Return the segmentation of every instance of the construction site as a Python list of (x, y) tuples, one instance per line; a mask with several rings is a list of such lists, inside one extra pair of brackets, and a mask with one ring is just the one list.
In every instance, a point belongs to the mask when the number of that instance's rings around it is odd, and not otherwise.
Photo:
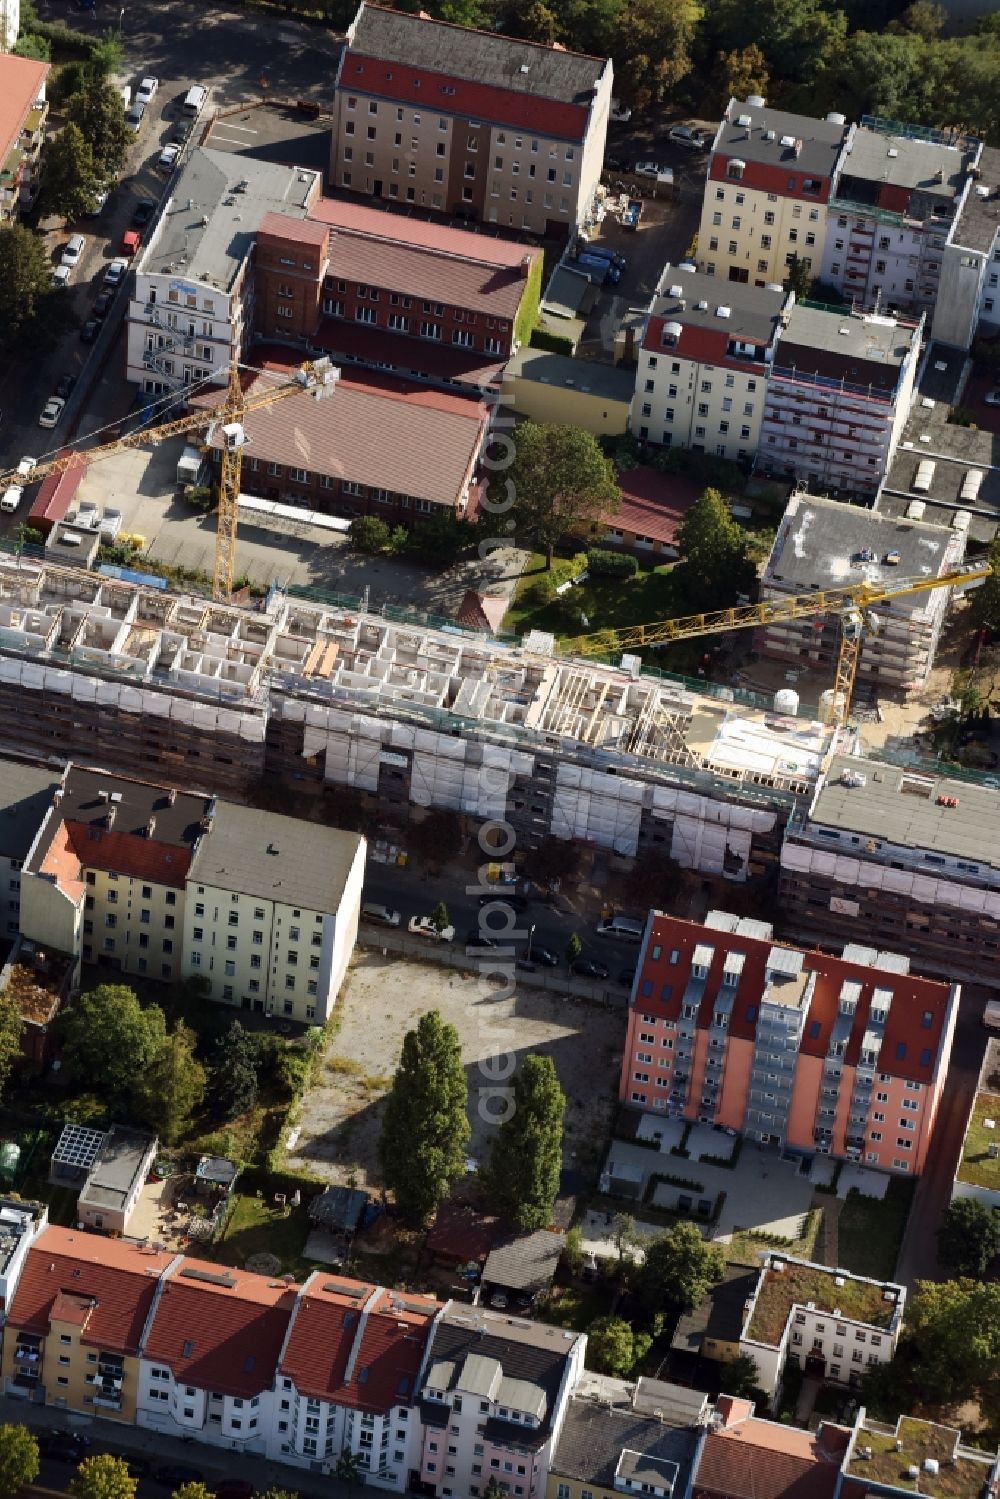
[(83, 744), (91, 762), (243, 799), (265, 775), (314, 795), (345, 786), (364, 796), (383, 822), (405, 823), (415, 809), (449, 809), (479, 820), (504, 818), (527, 849), (548, 836), (578, 839), (627, 857), (655, 847), (683, 867), (740, 881), (775, 866), (790, 812), (807, 808), (825, 760), (841, 730), (797, 717), (786, 695), (780, 712), (736, 703), (733, 690), (706, 685), (703, 693), (643, 670), (636, 656), (617, 666), (561, 659), (459, 632), (418, 628), (291, 598), (276, 589), (257, 610), (173, 593), (160, 587), (16, 558), (0, 560), (0, 749), (38, 758), (79, 756)]

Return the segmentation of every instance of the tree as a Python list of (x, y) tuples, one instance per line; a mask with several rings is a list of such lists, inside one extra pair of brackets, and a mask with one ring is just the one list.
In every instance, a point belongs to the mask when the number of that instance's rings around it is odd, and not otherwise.
[(154, 1061), (165, 1039), (164, 1011), (154, 1005), (143, 1008), (132, 990), (124, 985), (101, 985), (79, 997), (65, 1014), (63, 1022), (63, 1053), (67, 1066), (75, 1078), (93, 1089), (101, 1089), (118, 1098), (125, 1098)]
[(606, 1316), (595, 1321), (588, 1330), (587, 1338), (586, 1361), (588, 1367), (599, 1372), (618, 1377), (624, 1377), (631, 1373), (636, 1364), (645, 1356), (652, 1344), (652, 1338), (646, 1333), (636, 1332), (628, 1322), (620, 1318)]
[(115, 181), (124, 165), (131, 137), (126, 121), (121, 94), (102, 75), (87, 71), (82, 90), (68, 102), (68, 116), (80, 129), (91, 150), (96, 178), (103, 183)]
[(567, 965), (570, 966), (578, 959), (582, 951), (583, 944), (581, 939), (575, 931), (570, 936), (567, 942), (566, 951), (566, 957)]
[(921, 36), (925, 41), (932, 42), (940, 35), (948, 18), (947, 9), (942, 5), (935, 4), (932, 0), (912, 0), (897, 20), (890, 22), (887, 29), (891, 31), (909, 31)]
[(572, 1275), (578, 1275), (583, 1268), (585, 1256), (582, 1225), (576, 1224), (569, 1229), (566, 1235), (563, 1254), (567, 1267)]
[(9, 350), (22, 338), (37, 317), (52, 288), (52, 268), (47, 258), (44, 241), (20, 223), (0, 226), (0, 343)]
[(256, 1103), (259, 1085), (260, 1051), (256, 1038), (237, 1021), (233, 1021), (225, 1035), (217, 1043), (212, 1055), (213, 1091), (217, 1103), (226, 1118), (232, 1118), (244, 1113)]
[(496, 1475), (491, 1475), (489, 1482), (484, 1491), (484, 1499), (506, 1499), (507, 1494), (506, 1490)]
[(86, 65), (89, 74), (93, 77), (106, 78), (122, 71), (124, 56), (124, 45), (120, 34), (115, 28), (107, 28), (99, 39), (93, 43)]
[(351, 521), (348, 532), (351, 543), (361, 551), (371, 555), (386, 551), (390, 545), (391, 535), (390, 527), (380, 517), (367, 515), (357, 517)]
[(334, 1469), (334, 1475), (339, 1481), (348, 1485), (361, 1485), (364, 1481), (364, 1473), (359, 1454), (354, 1452), (350, 1447), (345, 1445), (342, 1450), (336, 1462)]
[(716, 71), (721, 108), (725, 108), (731, 97), (744, 102), (750, 95), (767, 96), (769, 81), (769, 70), (766, 56), (756, 42), (752, 42), (743, 49), (720, 53), (717, 60)]
[(529, 1053), (513, 1081), (513, 1110), (495, 1136), (487, 1173), (491, 1205), (521, 1232), (545, 1228), (551, 1223), (554, 1204), (558, 1194), (562, 1165), (563, 1123), (566, 1101), (551, 1057)]
[(988, 550), (986, 559), (993, 570), (986, 580), (970, 592), (970, 620), (976, 628), (986, 629), (991, 635), (1000, 632), (1000, 541), (994, 541)]
[(33, 1483), (39, 1472), (40, 1463), (38, 1442), (34, 1434), (21, 1424), (2, 1424), (0, 1428), (0, 1496), (4, 1499), (10, 1499), (21, 1487)]
[(795, 253), (789, 263), (785, 279), (786, 287), (794, 293), (797, 299), (802, 299), (808, 296), (812, 282), (812, 271), (808, 264)]
[(109, 1453), (100, 1453), (81, 1462), (68, 1486), (69, 1492), (77, 1499), (135, 1499), (137, 1479), (131, 1475), (126, 1461)]
[(725, 1270), (725, 1259), (721, 1250), (703, 1239), (696, 1224), (682, 1221), (669, 1230), (647, 1241), (645, 1262), (640, 1275), (639, 1293), (650, 1315), (666, 1309), (678, 1314), (689, 1312), (701, 1301), (712, 1285), (720, 1280)]
[(518, 540), (526, 540), (546, 553), (546, 568), (551, 568), (555, 545), (566, 534), (617, 510), (621, 496), (611, 467), (593, 434), (570, 426), (525, 422), (517, 428), (515, 439), (516, 456), (509, 475), (516, 497), (516, 527)]
[(957, 1198), (949, 1204), (937, 1234), (939, 1259), (943, 1268), (950, 1273), (980, 1279), (984, 1277), (993, 1260), (1000, 1251), (1000, 1212), (972, 1198)]
[(175, 1145), (184, 1133), (192, 1116), (203, 1100), (206, 1087), (206, 1071), (195, 1055), (196, 1036), (188, 1026), (179, 1022), (175, 1029), (164, 1041), (149, 1067), (138, 1083), (136, 1100), (143, 1121), (152, 1128), (167, 1145)]
[(210, 1489), (202, 1482), (188, 1482), (173, 1491), (171, 1499), (213, 1499), (214, 1491)]
[(421, 821), (411, 823), (407, 836), (408, 849), (426, 863), (438, 867), (456, 858), (461, 850), (462, 840), (461, 826), (459, 814), (445, 810), (429, 811)]
[(750, 586), (753, 570), (747, 559), (747, 537), (731, 514), (718, 489), (708, 488), (685, 515), (677, 529), (676, 544), (682, 563), (680, 580), (690, 604), (698, 609), (733, 603), (738, 592)]
[(623, 0), (618, 9), (609, 47), (617, 77), (621, 78), (624, 93), (638, 107), (665, 101), (692, 68), (691, 49), (702, 10), (700, 0)]
[(45, 62), (51, 61), (51, 48), (47, 39), (40, 35), (31, 33), (21, 35), (18, 40), (14, 49), (14, 55), (24, 58)]
[(8, 993), (0, 996), (0, 1094), (2, 1094), (13, 1068), (21, 1056), (21, 1045), (24, 1028), (24, 1021), (20, 1007)]
[(745, 1399), (754, 1397), (761, 1384), (760, 1372), (754, 1358), (748, 1354), (740, 1354), (735, 1359), (722, 1363), (719, 1369), (719, 1382), (720, 1392)]
[(907, 1328), (914, 1349), (916, 1374), (926, 1396), (942, 1403), (969, 1399), (974, 1393), (996, 1388), (1000, 1371), (1000, 1284), (961, 1279), (941, 1283), (919, 1282), (907, 1312)]
[(43, 149), (44, 173), (42, 192), (45, 212), (72, 220), (84, 215), (92, 206), (94, 195), (99, 189), (91, 149), (77, 125), (70, 120), (59, 134), (47, 141)]
[(462, 1064), (460, 1043), (455, 1026), (444, 1023), (438, 1011), (422, 1014), (417, 1026), (405, 1035), (400, 1061), (387, 1102), (379, 1144), (379, 1155), (383, 1176), (405, 1218), (418, 1223), (428, 1219), (448, 1193), (452, 1183), (464, 1173), (465, 1149), (470, 1133), (467, 1115), (467, 1082)]
[(438, 902), (431, 913), (430, 918), (430, 922), (438, 933), (443, 932), (449, 925), (449, 914), (447, 905), (443, 902)]

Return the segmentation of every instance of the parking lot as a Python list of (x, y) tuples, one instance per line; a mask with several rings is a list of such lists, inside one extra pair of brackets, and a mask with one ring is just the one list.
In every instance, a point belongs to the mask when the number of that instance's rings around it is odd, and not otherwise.
[(476, 1161), (485, 1159), (495, 1129), (483, 1120), (478, 1106), (483, 1090), (495, 1088), (503, 1070), (497, 1065), (492, 1080), (479, 1064), (511, 1053), (519, 1064), (530, 1051), (552, 1056), (566, 1096), (564, 1161), (567, 1168), (587, 1169), (596, 1165), (609, 1131), (622, 1054), (623, 1020), (619, 1009), (606, 1009), (521, 986), (511, 999), (492, 1002), (473, 969), (455, 971), (371, 951), (357, 955), (339, 1001), (340, 1029), (300, 1111), (301, 1132), (288, 1164), (311, 1170), (331, 1182), (344, 1183), (353, 1176), (360, 1187), (379, 1183), (376, 1154), (384, 1097), (398, 1064), (403, 1037), (424, 1012), (435, 1009), (458, 1030), (469, 1087), (472, 1134), (468, 1152)]

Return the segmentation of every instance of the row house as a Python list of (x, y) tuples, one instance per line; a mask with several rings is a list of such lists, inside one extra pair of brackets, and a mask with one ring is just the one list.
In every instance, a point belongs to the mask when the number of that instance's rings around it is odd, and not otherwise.
[(891, 461), (910, 410), (923, 332), (923, 318), (915, 325), (879, 315), (857, 315), (800, 301), (791, 310), (769, 373), (755, 468), (767, 477), (796, 478), (811, 486), (874, 496)]
[(171, 983), (194, 975), (207, 981), (209, 998), (245, 1009), (323, 1024), (333, 1007), (356, 938), (365, 856), (364, 840), (355, 835), (167, 787), (70, 764), (40, 813), (35, 836), (20, 874), (20, 935), (27, 941), (111, 971)]
[(14, 55), (12, 50), (0, 52), (0, 97), (3, 101), (0, 117), (0, 223), (11, 223), (34, 202), (39, 187), (41, 154), (48, 114), (46, 87), (50, 64)]
[(630, 1005), (619, 1097), (624, 1106), (712, 1124), (805, 1158), (826, 1153), (899, 1174), (917, 1175), (925, 1168), (950, 1056), (961, 988), (910, 975), (907, 957), (850, 944), (839, 957), (777, 944), (768, 924), (712, 911), (702, 925), (653, 912), (647, 923)]
[(406, 218), (351, 201), (322, 199), (305, 222), (275, 212), (266, 216), (257, 235), (255, 257), (255, 324), (257, 336), (323, 350), (345, 364), (358, 364), (440, 384), (481, 392), (496, 388), (503, 365), (531, 330), (538, 307), (543, 261), (539, 250), (429, 221)]
[(828, 209), (827, 235), (819, 273), (824, 283), (834, 286), (841, 295), (867, 308), (895, 308), (931, 316), (938, 298), (945, 245), (956, 214), (982, 150), (982, 142), (949, 137), (942, 133), (866, 117), (852, 134), (841, 159)]
[[(391, 524), (410, 527), (431, 516), (451, 514), (460, 519), (472, 519), (478, 506), (481, 486), (479, 464), (491, 425), (491, 410), (482, 400), (416, 385), (407, 385), (386, 374), (359, 371), (340, 377), (327, 400), (319, 404), (305, 391), (254, 411), (243, 452), (241, 485), (245, 493), (342, 517), (375, 514)], [(284, 351), (267, 347), (254, 353), (267, 372), (246, 377), (248, 395), (263, 389), (279, 375), (286, 381), (292, 369), (277, 362)], [(213, 463), (220, 465), (223, 436), (219, 423), (209, 425), (207, 444)], [(216, 390), (194, 398), (191, 405), (216, 410), (225, 396)]]
[(567, 237), (587, 218), (600, 179), (611, 99), (612, 69), (610, 61), (498, 35), (362, 2), (350, 27), (335, 79), (329, 180), (336, 186), (383, 199), (547, 237)]
[(745, 101), (730, 99), (712, 145), (698, 236), (698, 268), (723, 280), (762, 286), (783, 281), (796, 258), (818, 275), (826, 234), (828, 203), (843, 154), (852, 134), (842, 115), (831, 114), (823, 121), (768, 108), (760, 96), (752, 96)]
[(993, 832), (1000, 814), (1000, 795), (993, 779), (959, 781), (919, 769), (845, 756), (833, 757), (808, 807), (793, 818), (786, 829), (780, 859), (779, 901), (790, 929), (816, 939), (854, 941), (876, 944), (902, 942), (924, 971), (994, 984), (1000, 941), (1000, 857)]
[(660, 445), (690, 448), (734, 461), (751, 462), (757, 450), (767, 377), (783, 322), (795, 298), (778, 287), (758, 290), (735, 283), (722, 288), (718, 281), (683, 262), (678, 266), (666, 265), (648, 309), (638, 358), (635, 390), (631, 411), (631, 431), (642, 440)]
[[(806, 494), (794, 494), (789, 501), (760, 579), (761, 602), (781, 602), (802, 594), (858, 583), (889, 588), (902, 579), (942, 576), (958, 568), (965, 554), (967, 532), (928, 522), (900, 517)], [(912, 694), (926, 685), (953, 590), (943, 586), (920, 594), (884, 600), (877, 607), (878, 628), (865, 631), (858, 664), (858, 680), (876, 689)], [(831, 613), (816, 617), (769, 624), (757, 632), (756, 649), (769, 658), (832, 676), (838, 659), (843, 623), (841, 615)]]

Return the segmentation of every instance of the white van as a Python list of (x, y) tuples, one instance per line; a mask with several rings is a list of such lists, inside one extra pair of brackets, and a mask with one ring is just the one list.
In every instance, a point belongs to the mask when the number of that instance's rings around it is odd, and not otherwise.
[(9, 486), (0, 498), (0, 512), (13, 512), (17, 510), (24, 493), (23, 486)]
[(184, 113), (190, 117), (196, 117), (200, 112), (207, 98), (207, 91), (203, 86), (195, 85), (189, 89), (183, 102)]
[(130, 85), (125, 85), (120, 90), (120, 94), (122, 101), (124, 110), (128, 111), (132, 102), (132, 90)]
[(641, 942), (644, 931), (644, 922), (619, 916), (615, 916), (599, 922), (597, 929), (597, 935), (637, 944)]

